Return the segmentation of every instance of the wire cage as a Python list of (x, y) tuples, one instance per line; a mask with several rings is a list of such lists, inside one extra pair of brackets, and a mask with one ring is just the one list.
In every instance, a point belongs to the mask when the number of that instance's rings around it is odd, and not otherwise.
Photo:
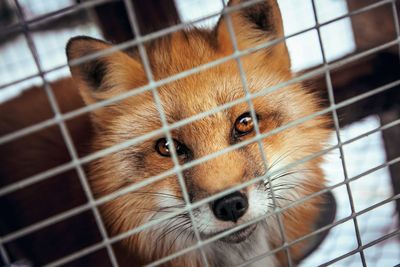
[[(170, 220), (186, 214), (193, 239), (192, 244), (174, 251), (169, 248), (165, 255), (140, 262), (129, 262), (128, 266), (162, 266), (193, 253), (199, 256), (201, 266), (213, 266), (207, 247), (230, 235), (267, 220), (275, 220), (279, 243), (268, 250), (252, 248), (256, 253), (240, 257), (233, 263), (239, 266), (254, 266), (276, 256), (287, 266), (393, 266), (400, 264), (400, 142), (400, 26), (398, 14), (400, 7), (399, 0), (278, 0), (286, 34), (243, 49), (239, 46), (233, 21), (236, 13), (264, 3), (277, 1), (250, 0), (231, 5), (227, 1), (165, 0), (138, 1), (124, 0), (65, 0), (59, 1), (3, 0), (0, 4), (0, 185), (0, 266), (125, 266), (125, 255), (118, 249), (126, 239), (164, 224), (163, 238), (169, 234), (179, 236)], [(228, 188), (224, 188), (194, 201), (188, 188), (187, 173), (195, 167), (252, 144), (257, 148), (265, 168), (269, 170), (269, 151), (263, 149), (263, 140), (321, 116), (329, 117), (333, 131), (325, 148), (296, 160), (276, 171), (278, 175), (308, 161), (325, 158), (322, 168), (327, 181), (325, 187), (282, 206), (277, 205), (272, 173), (266, 172)], [(196, 27), (214, 28), (221, 17), (226, 22), (233, 53), (165, 77), (155, 78), (148, 43)], [(171, 122), (167, 116), (159, 91), (162, 87), (233, 61), (236, 65), (243, 96), (190, 116)], [(84, 105), (81, 99), (76, 104), (70, 105), (76, 97), (70, 91), (71, 83), (69, 69), (117, 52), (134, 49), (144, 71), (146, 83), (110, 98)], [(95, 193), (89, 181), (91, 162), (133, 147), (163, 135), (171, 154), (172, 168), (102, 194)], [(182, 163), (173, 133), (178, 129), (243, 104), (248, 106), (248, 115), (254, 123), (253, 137), (226, 146), (210, 154)], [(160, 127), (100, 149), (94, 149), (80, 139), (90, 140), (95, 130), (88, 115), (146, 92), (150, 94), (157, 111)], [(162, 216), (146, 220), (143, 224), (118, 233), (111, 233), (104, 220), (103, 207), (119, 198), (139, 193), (141, 189), (165, 180), (172, 175), (176, 176), (183, 204)], [(201, 235), (202, 229), (195, 217), (199, 209), (255, 184), (270, 184), (272, 207), (267, 213), (210, 236)], [(320, 110), (267, 130), (260, 127), (254, 102), (260, 97), (299, 83), (303, 84), (321, 99)], [(294, 75), (255, 93), (250, 90), (251, 85), (242, 61), (245, 57), (283, 43), (288, 46)], [(283, 215), (319, 196), (328, 198), (320, 205), (314, 229), (294, 239), (288, 240)], [(113, 42), (113, 46), (67, 61), (64, 49), (69, 39), (78, 35), (85, 35)], [(309, 241), (300, 258), (293, 255), (291, 248)], [(142, 192), (141, 201), (151, 198)], [(46, 139), (49, 133), (55, 138)]]

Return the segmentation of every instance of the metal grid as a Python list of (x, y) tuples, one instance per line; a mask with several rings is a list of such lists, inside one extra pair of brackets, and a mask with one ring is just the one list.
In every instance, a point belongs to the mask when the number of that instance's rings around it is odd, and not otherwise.
[[(335, 108), (332, 112), (337, 141), (339, 145), (340, 157), (342, 165), (343, 172), (345, 177), (345, 181), (349, 179), (348, 175), (345, 161), (345, 157), (343, 149), (342, 142), (340, 135), (340, 128), (338, 116)], [(330, 106), (334, 105), (335, 103), (332, 81), (330, 70), (326, 70), (324, 74), (328, 91), (329, 100)], [(325, 53), (324, 45), (322, 40), (320, 28), (317, 27), (317, 31), (318, 35), (318, 39), (323, 59), (323, 65), (325, 66), (328, 64)], [(362, 246), (362, 243), (358, 224), (357, 217), (354, 217), (353, 219), (355, 231), (356, 232), (358, 247)], [(351, 190), (350, 185), (346, 182), (346, 187), (350, 203), (352, 213), (355, 213), (353, 196)], [(319, 21), (315, 4), (315, 0), (312, 0), (312, 4), (314, 16), (317, 25), (319, 25)], [(363, 251), (361, 249), (360, 254), (363, 266), (366, 266), (365, 256)]]
[[(25, 20), (17, 0), (15, 0), (20, 22), (5, 29), (4, 33), (21, 26), (24, 33), (39, 73), (11, 83), (1, 85), (2, 88), (39, 76), (42, 80), (54, 114), (53, 118), (0, 137), (0, 144), (4, 144), (53, 125), (59, 126), (71, 157), (72, 161), (6, 186), (0, 189), (0, 197), (43, 180), (49, 179), (54, 175), (70, 169), (76, 169), (88, 199), (88, 203), (56, 215), (34, 224), (1, 237), (0, 242), (0, 251), (5, 264), (11, 263), (3, 244), (66, 219), (87, 210), (93, 210), (103, 241), (48, 264), (47, 266), (58, 266), (105, 247), (114, 267), (118, 265), (111, 245), (125, 238), (184, 212), (188, 212), (197, 238), (197, 244), (172, 254), (149, 265), (156, 266), (196, 249), (201, 249), (206, 245), (232, 233), (269, 217), (281, 214), (292, 207), (340, 186), (346, 185), (352, 211), (351, 215), (291, 242), (286, 241), (282, 221), (278, 219), (281, 235), (284, 243), (279, 247), (240, 265), (245, 266), (271, 255), (281, 250), (285, 250), (289, 266), (293, 266), (288, 248), (301, 241), (349, 220), (353, 220), (358, 242), (357, 248), (322, 265), (326, 266), (359, 252), (364, 267), (366, 265), (363, 250), (394, 236), (400, 234), (400, 229), (366, 244), (362, 243), (358, 229), (357, 216), (379, 207), (400, 197), (396, 195), (356, 213), (349, 183), (377, 170), (400, 162), (400, 156), (354, 177), (348, 177), (344, 159), (343, 146), (371, 134), (400, 124), (400, 119), (343, 142), (340, 138), (339, 123), (336, 110), (400, 85), (400, 79), (339, 103), (335, 103), (330, 71), (334, 69), (398, 44), (400, 53), (400, 35), (398, 15), (396, 9), (397, 0), (384, 0), (320, 24), (317, 17), (314, 0), (312, 0), (316, 23), (314, 27), (242, 51), (238, 50), (237, 45), (233, 40), (235, 52), (228, 56), (158, 81), (154, 81), (143, 43), (184, 28), (189, 25), (220, 14), (213, 14), (197, 20), (184, 23), (143, 36), (139, 32), (134, 10), (129, 1), (124, 1), (129, 14), (129, 19), (136, 38), (101, 52), (72, 61), (70, 65), (75, 66), (115, 51), (137, 45), (149, 83), (146, 85), (108, 100), (102, 101), (61, 115), (56, 99), (44, 74), (66, 67), (62, 65), (43, 72), (35, 47), (30, 36), (30, 24), (44, 20), (88, 6), (98, 4), (106, 1), (92, 1), (42, 16), (29, 21)], [(170, 144), (174, 144), (170, 132), (177, 128), (234, 106), (240, 103), (247, 103), (255, 123), (256, 136), (252, 138), (183, 165), (179, 164), (174, 146), (170, 146), (175, 168), (137, 183), (98, 199), (94, 199), (87, 181), (82, 165), (111, 153), (118, 151), (160, 134), (165, 134)], [(188, 194), (182, 175), (182, 171), (254, 142), (258, 143), (265, 166), (269, 166), (265, 154), (261, 146), (261, 140), (331, 111), (333, 115), (338, 144), (302, 159), (276, 171), (259, 177), (194, 203), (190, 203)], [(330, 152), (335, 149), (340, 150), (345, 180), (282, 208), (275, 206), (274, 212), (235, 227), (225, 232), (204, 240), (201, 239), (193, 217), (192, 210), (228, 194), (267, 179), (274, 174)], [(64, 121), (146, 91), (152, 92), (163, 126), (162, 128), (111, 147), (79, 158)], [(245, 97), (193, 116), (172, 124), (168, 124), (157, 92), (157, 87), (226, 62), (232, 59), (236, 59), (245, 92)], [(241, 63), (241, 57), (276, 44), (288, 38), (299, 35), (312, 29), (317, 29), (324, 62), (323, 66), (288, 81), (253, 94), (249, 92), (247, 83)], [(172, 174), (177, 174), (186, 204), (182, 209), (111, 238), (108, 237), (97, 208), (99, 205), (167, 177)], [(392, 5), (397, 36), (395, 40), (330, 64), (326, 60), (320, 33), (320, 28), (343, 18), (362, 13), (389, 3)], [(330, 107), (277, 128), (267, 133), (261, 133), (258, 126), (252, 100), (257, 97), (321, 74), (325, 75), (329, 95)], [(234, 30), (229, 18), (230, 12), (261, 2), (261, 0), (254, 0), (232, 7), (225, 7), (222, 13), (227, 17), (229, 32), (234, 41)], [(203, 251), (204, 266), (209, 266)], [(274, 203), (275, 197), (272, 192)]]
[[(357, 175), (370, 168), (385, 162), (385, 153), (382, 132), (378, 131), (352, 143), (344, 146), (349, 177)], [(300, 266), (308, 267), (317, 266), (321, 263), (334, 258), (350, 251), (358, 246), (353, 221), (351, 220), (333, 228), (319, 248), (302, 262)], [(356, 211), (366, 208), (392, 196), (392, 187), (389, 168), (383, 168), (350, 183)], [(398, 228), (394, 201), (386, 204), (357, 217), (359, 224), (362, 241), (368, 243)], [(399, 238), (391, 238), (364, 251), (366, 259), (367, 266), (392, 266), (400, 262), (400, 258), (398, 252), (400, 248)], [(370, 129), (374, 129), (380, 126), (379, 116), (371, 115), (366, 118), (341, 128), (341, 136), (343, 140), (359, 135)], [(342, 169), (339, 149), (326, 157), (323, 166), (329, 186), (344, 180), (344, 175), (338, 175), (338, 171)], [(352, 213), (347, 196), (347, 189), (345, 185), (332, 190), (336, 198), (337, 208), (336, 220), (346, 217)], [(360, 254), (355, 254), (338, 262), (332, 266), (362, 266)], [(332, 134), (330, 143), (336, 144), (336, 135)]]

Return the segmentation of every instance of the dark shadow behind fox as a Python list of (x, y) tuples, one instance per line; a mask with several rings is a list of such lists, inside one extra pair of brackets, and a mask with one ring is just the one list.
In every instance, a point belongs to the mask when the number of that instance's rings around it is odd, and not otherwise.
[[(89, 202), (83, 190), (76, 170), (73, 168), (22, 189), (0, 197), (0, 234), (4, 236), (35, 223)], [(5, 244), (12, 262), (23, 259), (27, 259), (35, 266), (40, 266), (72, 253), (102, 240), (97, 227), (92, 211), (89, 209), (68, 219), (29, 234)], [(0, 188), (61, 165), (70, 162), (71, 158), (65, 143), (59, 126), (55, 124), (37, 132), (0, 145)], [(31, 88), (15, 99), (0, 105), (0, 135), (2, 136), (54, 117), (47, 95), (42, 87)], [(88, 115), (84, 115), (65, 122), (80, 157), (88, 153), (92, 128)], [(82, 107), (83, 103), (71, 79), (65, 79), (55, 82), (51, 86), (63, 113)], [(69, 264), (67, 266), (110, 266), (109, 260), (104, 248), (90, 255)]]

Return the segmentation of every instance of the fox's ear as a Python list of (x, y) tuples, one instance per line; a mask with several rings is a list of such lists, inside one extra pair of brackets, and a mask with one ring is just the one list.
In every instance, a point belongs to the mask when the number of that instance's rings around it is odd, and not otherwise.
[[(67, 56), (72, 76), (78, 86), (84, 101), (88, 104), (115, 96), (145, 83), (146, 79), (141, 63), (124, 52), (118, 51), (110, 53), (104, 50), (113, 47), (103, 41), (88, 37), (82, 36), (71, 38), (68, 43), (66, 49)], [(105, 54), (83, 62), (71, 64), (71, 61), (102, 51), (106, 52)]]
[[(247, 6), (240, 7), (240, 9), (230, 13), (232, 24), (239, 50), (243, 50), (276, 39), (284, 37), (283, 24), (280, 10), (278, 5), (277, 0), (267, 0)], [(217, 25), (216, 30), (220, 47), (228, 53), (232, 53), (233, 49), (231, 37), (229, 31), (226, 15), (223, 15)], [(261, 50), (261, 53), (268, 54), (279, 57), (280, 65), (286, 69), (290, 69), (290, 61), (286, 45), (284, 41), (280, 41), (279, 43), (271, 46), (266, 49)], [(230, 0), (227, 6), (234, 8), (236, 5), (239, 9), (239, 4), (246, 4), (247, 0)]]

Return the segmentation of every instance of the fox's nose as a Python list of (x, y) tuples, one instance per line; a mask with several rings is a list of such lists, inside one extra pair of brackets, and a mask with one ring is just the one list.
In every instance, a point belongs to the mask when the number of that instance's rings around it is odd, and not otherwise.
[(231, 221), (236, 222), (240, 217), (244, 215), (248, 208), (248, 202), (247, 197), (243, 194), (239, 192), (235, 192), (222, 198), (218, 199), (213, 203), (212, 203), (211, 207), (215, 216), (219, 219), (225, 221)]

